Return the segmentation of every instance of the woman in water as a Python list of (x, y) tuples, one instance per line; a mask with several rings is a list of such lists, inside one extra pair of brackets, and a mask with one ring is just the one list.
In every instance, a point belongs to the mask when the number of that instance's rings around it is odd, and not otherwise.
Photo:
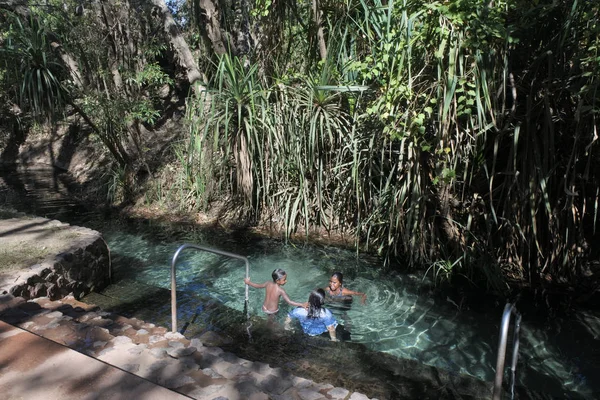
[(325, 299), (325, 293), (323, 289), (319, 288), (311, 291), (308, 302), (309, 304), (308, 310), (301, 308), (296, 308), (289, 312), (285, 325), (288, 330), (292, 318), (298, 319), (304, 332), (311, 336), (318, 336), (328, 331), (331, 341), (337, 341), (336, 334), (336, 328), (338, 324), (330, 310), (322, 307)]
[(357, 292), (349, 289), (343, 286), (343, 274), (340, 272), (334, 272), (331, 277), (329, 281), (329, 286), (324, 289), (326, 295), (328, 300), (339, 301), (351, 301), (353, 296), (361, 296), (362, 305), (366, 303), (366, 294), (361, 292)]

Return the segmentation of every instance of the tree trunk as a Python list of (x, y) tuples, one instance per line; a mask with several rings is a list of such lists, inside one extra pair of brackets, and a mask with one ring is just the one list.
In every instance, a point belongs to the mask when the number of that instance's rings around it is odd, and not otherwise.
[(251, 34), (250, 36), (248, 9), (249, 8), (247, 0), (236, 0), (233, 2), (235, 17), (233, 31), (235, 38), (235, 55), (240, 56), (248, 54), (251, 48)]
[(91, 119), (84, 110), (72, 101), (68, 102), (74, 109), (86, 122), (98, 136), (106, 147), (107, 147), (115, 159), (121, 167), (125, 168), (129, 162), (129, 157), (125, 150), (120, 146), (116, 145), (111, 141), (107, 139), (106, 135), (103, 135), (99, 128), (97, 126)]
[(317, 32), (317, 36), (320, 58), (324, 61), (327, 57), (327, 51), (324, 33), (324, 30), (322, 24), (322, 12), (319, 4), (319, 0), (312, 0), (313, 16), (313, 22), (316, 28)]
[(151, 4), (159, 9), (165, 32), (167, 33), (170, 42), (177, 54), (181, 65), (185, 68), (188, 80), (196, 93), (204, 92), (208, 89), (202, 85), (198, 81), (202, 80), (202, 76), (192, 53), (187, 43), (183, 37), (176, 24), (171, 13), (164, 0), (150, 0)]
[(236, 176), (237, 180), (237, 188), (240, 192), (246, 204), (250, 208), (252, 205), (254, 182), (252, 172), (252, 160), (249, 151), (247, 138), (243, 129), (239, 129), (235, 139), (233, 151), (235, 156), (237, 172)]
[(117, 36), (116, 32), (120, 29), (116, 29), (120, 22), (115, 23), (110, 12), (104, 4), (100, 4), (100, 8), (102, 13), (102, 17), (111, 43), (112, 57), (108, 56), (110, 69), (113, 79), (113, 83), (115, 86), (117, 92), (121, 91), (123, 86), (123, 81), (119, 69), (119, 44), (117, 41)]
[(49, 45), (56, 51), (57, 51), (60, 57), (66, 66), (70, 74), (71, 78), (73, 82), (77, 88), (82, 89), (84, 85), (84, 83), (79, 67), (78, 62), (68, 53), (63, 50), (62, 46), (58, 42), (52, 41)]
[(210, 0), (199, 0), (197, 3), (198, 7), (203, 11), (203, 25), (200, 29), (204, 30), (206, 36), (212, 44), (212, 48), (216, 55), (220, 55), (225, 54), (227, 51), (226, 43), (221, 32), (220, 19), (220, 13), (214, 1)]

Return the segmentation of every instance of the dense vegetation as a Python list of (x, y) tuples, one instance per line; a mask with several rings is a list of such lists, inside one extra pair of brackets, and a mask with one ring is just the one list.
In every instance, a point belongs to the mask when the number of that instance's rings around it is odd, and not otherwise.
[[(549, 283), (582, 287), (599, 252), (591, 245), (597, 239), (600, 166), (597, 90), (600, 73), (600, 4), (591, 1), (455, 0), (442, 1), (394, 0), (296, 1), (258, 0), (128, 1), (124, 0), (27, 2), (15, 0), (1, 3), (0, 120), (8, 133), (2, 139), (7, 147), (36, 121), (58, 121), (67, 114), (79, 116), (115, 161), (106, 191), (113, 202), (136, 194), (140, 169), (151, 173), (144, 185), (146, 200), (190, 210), (209, 208), (216, 199), (238, 205), (244, 223), (277, 222), (286, 235), (314, 231), (353, 234), (358, 249), (373, 251), (406, 268), (420, 268), (438, 281), (459, 278), (502, 293), (512, 281), (535, 287)], [(152, 152), (151, 132), (172, 116), (180, 100), (185, 102), (187, 129), (166, 152)], [(598, 290), (598, 282), (585, 290)]]

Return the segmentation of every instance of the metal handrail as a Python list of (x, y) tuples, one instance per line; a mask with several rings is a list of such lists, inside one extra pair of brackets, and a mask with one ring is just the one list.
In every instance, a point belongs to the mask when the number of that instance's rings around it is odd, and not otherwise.
[[(182, 250), (188, 248), (192, 248), (197, 250), (209, 252), (242, 260), (245, 262), (246, 268), (246, 278), (249, 278), (249, 263), (246, 257), (232, 253), (215, 249), (209, 247), (191, 244), (183, 244), (178, 248), (173, 257), (171, 267), (171, 303), (172, 325), (172, 332), (177, 332), (177, 312), (176, 289), (176, 271), (175, 267), (177, 259)], [(245, 308), (248, 309), (248, 285), (245, 285)]]
[(496, 374), (494, 382), (493, 396), (493, 400), (501, 400), (503, 375), (505, 362), (508, 330), (511, 317), (515, 313), (515, 323), (513, 337), (513, 347), (511, 365), (511, 399), (514, 399), (514, 391), (516, 367), (518, 355), (519, 339), (519, 333), (521, 320), (521, 316), (516, 309), (515, 304), (507, 303), (503, 313), (500, 331), (500, 335), (496, 368)]

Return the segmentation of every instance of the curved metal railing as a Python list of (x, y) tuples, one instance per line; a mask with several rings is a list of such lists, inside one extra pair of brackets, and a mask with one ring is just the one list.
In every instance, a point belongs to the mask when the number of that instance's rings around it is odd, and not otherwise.
[(513, 314), (516, 316), (513, 334), (513, 347), (511, 365), (511, 380), (510, 387), (512, 400), (514, 397), (514, 391), (516, 367), (518, 355), (519, 339), (519, 333), (521, 320), (521, 316), (516, 309), (515, 304), (509, 303), (505, 306), (501, 322), (500, 335), (496, 368), (496, 374), (494, 382), (493, 396), (492, 400), (501, 400), (502, 386), (506, 353), (508, 329), (510, 324), (510, 320)]
[[(175, 252), (172, 260), (171, 269), (171, 304), (172, 326), (172, 332), (177, 332), (177, 311), (176, 288), (176, 268), (175, 268), (178, 256), (184, 249), (189, 248), (195, 249), (197, 250), (210, 252), (216, 254), (238, 259), (245, 262), (246, 270), (246, 277), (249, 278), (249, 263), (246, 257), (232, 253), (215, 249), (209, 247), (191, 244), (183, 244)], [(248, 310), (248, 285), (245, 285), (245, 309)]]

